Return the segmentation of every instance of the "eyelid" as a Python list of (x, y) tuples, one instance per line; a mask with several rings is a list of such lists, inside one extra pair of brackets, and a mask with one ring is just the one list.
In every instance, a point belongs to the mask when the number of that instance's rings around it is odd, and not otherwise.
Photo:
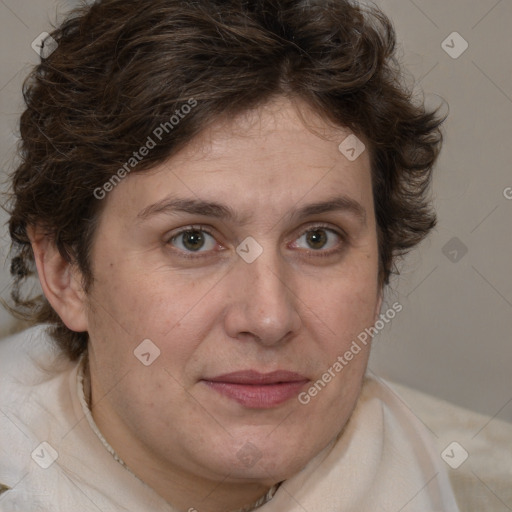
[(337, 235), (340, 239), (340, 241), (335, 248), (325, 250), (323, 249), (300, 249), (303, 255), (314, 257), (326, 257), (341, 253), (344, 249), (349, 239), (348, 234), (338, 226), (335, 226), (321, 222), (313, 223), (304, 228), (304, 226), (297, 235), (292, 238), (292, 243), (300, 238), (308, 232), (318, 229), (324, 229)]
[(178, 230), (166, 235), (165, 240), (165, 245), (171, 246), (173, 251), (177, 253), (181, 256), (189, 259), (198, 258), (210, 257), (213, 250), (193, 252), (194, 251), (185, 251), (172, 245), (172, 241), (184, 233), (192, 231), (199, 231), (205, 233), (213, 238), (219, 247), (224, 248), (222, 244), (218, 240), (211, 229), (208, 226), (195, 224), (193, 225), (189, 225), (178, 229)]
[(343, 239), (348, 239), (348, 235), (345, 230), (344, 230), (338, 226), (335, 226), (327, 223), (319, 222), (312, 222), (305, 227), (301, 227), (300, 230), (296, 231), (293, 236), (293, 240), (295, 240), (309, 231), (313, 231), (317, 229), (324, 229), (333, 232)]
[(177, 231), (173, 231), (172, 234), (167, 234), (166, 237), (167, 240), (170, 241), (175, 238), (186, 232), (193, 231), (201, 231), (206, 233), (214, 237), (214, 236), (211, 230), (208, 226), (196, 224), (180, 227)]

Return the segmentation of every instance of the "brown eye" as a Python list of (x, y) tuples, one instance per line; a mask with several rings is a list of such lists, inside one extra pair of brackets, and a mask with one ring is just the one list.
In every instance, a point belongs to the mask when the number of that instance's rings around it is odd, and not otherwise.
[(214, 249), (216, 244), (215, 238), (211, 235), (203, 230), (191, 229), (183, 231), (169, 240), (172, 245), (181, 250), (188, 252), (203, 252)]
[(316, 227), (305, 232), (294, 242), (294, 247), (315, 251), (320, 251), (322, 250), (327, 251), (336, 247), (342, 239), (342, 236), (335, 231), (331, 229), (320, 227)]
[(202, 248), (205, 242), (204, 236), (201, 232), (197, 231), (190, 231), (183, 233), (182, 238), (184, 247), (192, 251), (196, 251)]
[(306, 242), (311, 248), (316, 250), (324, 248), (324, 247), (328, 241), (328, 237), (324, 229), (317, 229), (316, 230), (310, 231), (306, 234)]

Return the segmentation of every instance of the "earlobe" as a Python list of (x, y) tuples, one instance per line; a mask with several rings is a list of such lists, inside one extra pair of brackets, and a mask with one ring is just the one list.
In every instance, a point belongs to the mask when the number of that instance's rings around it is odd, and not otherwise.
[(62, 256), (51, 238), (41, 230), (31, 226), (26, 229), (30, 240), (41, 286), (46, 298), (64, 323), (70, 329), (77, 332), (87, 331), (87, 320), (85, 294), (82, 287), (80, 274), (77, 268)]

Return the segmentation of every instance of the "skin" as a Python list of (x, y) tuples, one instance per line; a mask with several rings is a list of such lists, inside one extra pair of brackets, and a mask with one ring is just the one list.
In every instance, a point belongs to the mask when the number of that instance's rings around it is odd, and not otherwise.
[[(283, 369), (299, 373), (307, 379), (305, 391), (346, 351), (359, 333), (374, 323), (380, 308), (377, 240), (368, 150), (351, 163), (337, 148), (350, 132), (330, 125), (303, 106), (281, 98), (231, 121), (215, 124), (174, 157), (150, 171), (127, 176), (106, 198), (92, 249), (93, 285), (86, 296), (80, 286), (80, 274), (60, 257), (52, 244), (34, 227), (30, 231), (44, 293), (69, 328), (88, 331), (92, 415), (107, 440), (135, 474), (181, 511), (194, 507), (205, 512), (233, 511), (258, 499), (274, 484), (295, 475), (333, 440), (348, 421), (359, 394), (369, 355), (368, 345), (307, 405), (300, 404), (296, 396), (277, 406), (260, 409), (246, 407), (210, 388), (203, 380), (238, 370), (254, 369), (262, 373)], [(140, 213), (171, 196), (224, 204), (238, 216), (234, 219), (166, 210), (143, 217)], [(343, 196), (360, 205), (363, 217), (346, 208), (294, 218), (301, 207)], [(197, 253), (191, 250), (179, 229), (203, 226), (210, 233)], [(253, 263), (246, 263), (235, 250), (248, 235), (254, 238), (264, 251)], [(161, 355), (146, 367), (133, 354), (143, 339), (151, 339)], [(307, 127), (297, 113), (298, 105), (307, 116)]]

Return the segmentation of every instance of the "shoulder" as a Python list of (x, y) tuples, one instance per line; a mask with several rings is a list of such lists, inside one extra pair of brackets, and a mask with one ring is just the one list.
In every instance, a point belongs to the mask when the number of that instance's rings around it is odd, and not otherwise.
[(358, 407), (362, 409), (373, 410), (374, 414), (378, 414), (379, 418), (388, 433), (393, 432), (399, 435), (387, 437), (405, 443), (412, 447), (419, 456), (435, 459), (437, 466), (438, 450), (435, 441), (436, 435), (415, 411), (415, 404), (410, 402), (410, 397), (405, 398), (395, 384), (377, 376), (365, 378), (359, 400)]
[(402, 391), (394, 384), (378, 377), (374, 376), (365, 379), (358, 406), (359, 414), (366, 422), (370, 419), (380, 425), (380, 440), (382, 444), (381, 461), (392, 461), (397, 476), (396, 481), (406, 482), (408, 481), (429, 482), (428, 491), (431, 497), (432, 503), (442, 503), (445, 510), (458, 510), (446, 466), (441, 454), (442, 449), (438, 444), (439, 436), (424, 419), (418, 408), (418, 404), (408, 394), (404, 400)]
[(371, 402), (378, 402), (383, 413), (388, 419), (395, 418), (402, 424), (412, 423), (416, 426), (422, 425), (420, 431), (425, 428), (409, 403), (410, 397), (406, 395), (405, 399), (400, 388), (392, 382), (374, 375), (370, 377), (366, 377), (364, 381), (359, 401), (363, 404)]
[(69, 360), (56, 345), (48, 334), (45, 325), (31, 328), (10, 337), (0, 340), (0, 409), (3, 413), (0, 417), (0, 421), (7, 424), (2, 426), (8, 429), (13, 426), (12, 417), (16, 416), (25, 426), (28, 422), (39, 419), (38, 410), (56, 408), (65, 377), (77, 364)]
[(77, 365), (68, 360), (56, 346), (46, 332), (46, 326), (37, 326), (7, 338), (0, 340), (0, 433), (0, 489), (18, 499), (22, 499), (15, 494), (25, 488), (19, 484), (22, 480), (36, 489), (37, 485), (31, 479), (35, 464), (34, 454), (37, 448), (41, 454), (42, 441), (49, 439), (52, 433), (64, 422), (69, 421), (67, 417), (69, 408), (69, 373)]
[(48, 325), (38, 325), (6, 338), (0, 340), (0, 379), (2, 386), (0, 393), (0, 401), (3, 397), (6, 387), (17, 382), (22, 386), (36, 384), (48, 378), (53, 374), (61, 371), (72, 364), (57, 347), (47, 332)]
[(0, 421), (6, 421), (6, 417), (11, 413), (21, 416), (26, 416), (27, 420), (32, 416), (30, 412), (39, 404), (51, 404), (54, 399), (55, 383), (61, 381), (64, 374), (77, 365), (68, 359), (56, 345), (48, 334), (46, 326), (41, 325), (26, 330), (10, 337), (0, 340), (0, 409), (3, 413), (0, 417)]

